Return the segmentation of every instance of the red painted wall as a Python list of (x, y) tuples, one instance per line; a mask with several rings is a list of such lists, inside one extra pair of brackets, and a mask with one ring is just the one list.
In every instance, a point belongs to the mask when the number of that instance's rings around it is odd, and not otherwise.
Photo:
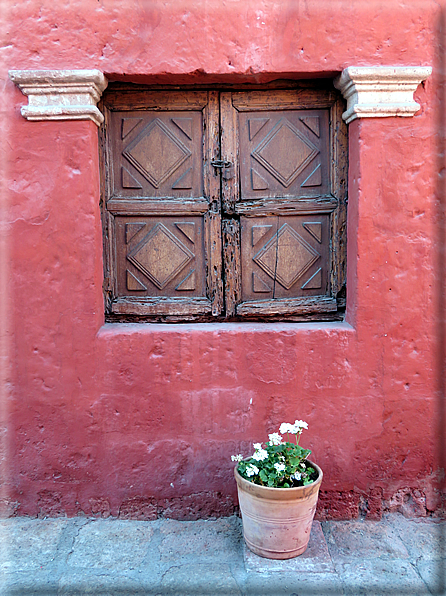
[[(32, 0), (19, 3), (6, 0), (2, 30), (2, 134), (1, 155), (4, 228), (0, 275), (5, 289), (0, 311), (4, 332), (2, 347), (2, 505), (7, 515), (114, 515), (150, 519), (160, 513), (187, 519), (232, 513), (236, 499), (230, 454), (250, 452), (252, 441), (261, 441), (282, 422), (302, 418), (310, 424), (302, 439), (324, 471), (319, 518), (380, 517), (382, 510), (399, 508), (409, 514), (439, 513), (444, 483), (443, 344), (443, 275), (444, 271), (443, 156), (443, 3), (426, 0), (350, 2), (313, 0), (279, 0), (140, 2), (125, 0), (62, 3)], [(348, 303), (345, 323), (301, 324), (104, 325), (102, 290), (102, 238), (99, 205), (98, 130), (92, 122), (27, 122), (19, 113), (27, 100), (8, 78), (8, 69), (99, 68), (111, 80), (172, 83), (262, 81), (291, 77), (334, 76), (346, 67), (362, 65), (431, 65), (434, 73), (415, 93), (421, 109), (414, 118), (359, 119), (349, 125)]]

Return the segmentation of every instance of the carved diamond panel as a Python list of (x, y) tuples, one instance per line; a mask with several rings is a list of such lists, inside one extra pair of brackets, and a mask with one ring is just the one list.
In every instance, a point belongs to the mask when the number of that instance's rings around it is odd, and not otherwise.
[[(206, 233), (205, 229), (206, 221), (202, 216), (172, 215), (138, 215), (116, 215), (116, 288), (118, 297), (130, 297), (163, 301), (180, 296), (186, 300), (206, 297), (207, 290), (205, 244)], [(259, 247), (266, 243), (261, 241)]]
[(321, 256), (288, 224), (284, 224), (275, 236), (253, 257), (253, 261), (260, 267), (274, 280), (276, 279), (284, 288), (290, 289), (301, 275)]
[(187, 98), (178, 95), (174, 100), (170, 93), (165, 97), (168, 104), (159, 109), (151, 104), (147, 109), (133, 110), (114, 110), (110, 112), (110, 123), (109, 128), (111, 171), (111, 199), (134, 199), (138, 197), (143, 199), (162, 198), (199, 198), (204, 196), (204, 181), (208, 173), (203, 167), (205, 146), (204, 139), (208, 130), (203, 126), (207, 111), (193, 104), (189, 110)]
[(126, 271), (127, 277), (127, 289), (131, 291), (143, 291), (147, 290), (147, 288), (133, 273), (128, 270)]
[(319, 149), (294, 126), (287, 119), (282, 118), (262, 142), (252, 152), (252, 156), (262, 165), (285, 187), (290, 186), (295, 179), (314, 158), (319, 153)]
[(194, 257), (193, 253), (161, 223), (155, 226), (151, 231), (135, 248), (127, 257), (132, 264), (141, 271), (160, 289), (165, 287)]
[(290, 197), (295, 198), (312, 198), (330, 193), (329, 110), (272, 109), (272, 103), (267, 101), (264, 110), (258, 96), (253, 95), (253, 110), (250, 109), (251, 96), (247, 93), (246, 104), (237, 116), (238, 122), (239, 176), (240, 193), (239, 202)]
[(123, 152), (123, 154), (134, 167), (157, 189), (161, 184), (178, 169), (191, 154), (190, 150), (175, 136), (159, 118), (151, 122)]
[(279, 300), (325, 295), (329, 293), (328, 274), (330, 263), (330, 247), (329, 242), (330, 214), (302, 215), (294, 215), (280, 216), (241, 216), (241, 291), (242, 301)]

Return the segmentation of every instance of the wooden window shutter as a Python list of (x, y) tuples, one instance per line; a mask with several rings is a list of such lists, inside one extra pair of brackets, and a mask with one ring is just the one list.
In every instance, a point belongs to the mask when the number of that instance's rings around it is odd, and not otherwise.
[(104, 97), (105, 122), (102, 128), (103, 164), (103, 211), (105, 238), (106, 311), (111, 320), (127, 320), (137, 317), (147, 320), (258, 320), (339, 318), (345, 279), (345, 249), (347, 142), (346, 129), (341, 119), (342, 103), (333, 90), (299, 88), (267, 91), (110, 90)]
[(209, 164), (218, 149), (219, 106), (217, 91), (201, 92), (143, 92), (132, 94), (110, 93), (106, 103), (105, 147), (107, 175), (105, 179), (108, 276), (111, 280), (109, 312), (116, 315), (134, 315), (172, 320), (219, 315), (222, 311), (220, 183)]
[(340, 135), (340, 107), (334, 92), (301, 90), (229, 92), (221, 93), (222, 156), (236, 164), (234, 178), (222, 183), (224, 213), (232, 218), (232, 234), (227, 234), (223, 241), (234, 245), (224, 253), (232, 256), (224, 262), (225, 277), (234, 281), (236, 290), (226, 283), (226, 304), (231, 312), (242, 317), (287, 317), (337, 311), (337, 295), (343, 283), (339, 263), (343, 240), (340, 228), (345, 222), (344, 209), (346, 170), (335, 162), (346, 157), (346, 138)]

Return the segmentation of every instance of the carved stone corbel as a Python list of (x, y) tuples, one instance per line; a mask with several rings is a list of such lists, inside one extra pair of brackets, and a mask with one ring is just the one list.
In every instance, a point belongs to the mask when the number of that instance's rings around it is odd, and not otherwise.
[(14, 70), (9, 72), (9, 77), (20, 89), (24, 95), (28, 96), (28, 105), (21, 107), (21, 113), (27, 120), (91, 120), (99, 126), (103, 122), (104, 118), (96, 105), (108, 83), (103, 73), (97, 70)]
[(411, 117), (420, 109), (420, 105), (413, 100), (413, 94), (421, 82), (428, 78), (432, 71), (432, 67), (377, 67), (370, 66), (366, 67), (347, 67), (334, 82), (334, 86), (341, 91), (347, 102), (347, 109), (342, 116), (347, 124), (357, 118), (386, 117), (398, 116), (405, 117)]

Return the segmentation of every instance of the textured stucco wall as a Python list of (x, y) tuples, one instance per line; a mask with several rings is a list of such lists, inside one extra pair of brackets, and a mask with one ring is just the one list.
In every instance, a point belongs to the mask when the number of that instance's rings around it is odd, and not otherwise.
[[(179, 518), (232, 513), (236, 497), (230, 454), (250, 451), (252, 441), (262, 441), (281, 421), (306, 420), (310, 425), (302, 440), (324, 471), (319, 517), (379, 517), (384, 506), (419, 514), (440, 510), (443, 481), (443, 249), (444, 245), (443, 192), (443, 3), (426, 0), (350, 2), (312, 0), (142, 1), (118, 0), (68, 3), (5, 0), (2, 4), (1, 80), (3, 240), (0, 265), (4, 290), (0, 313), (4, 331), (2, 347), (2, 423), (3, 473), (2, 501), (6, 514), (74, 515), (80, 513), (151, 518), (161, 511)], [(258, 82), (289, 77), (336, 76), (344, 67), (361, 65), (431, 65), (434, 73), (414, 95), (422, 107), (415, 117), (357, 120), (349, 125), (348, 301), (346, 322), (330, 324), (104, 325), (102, 289), (102, 240), (99, 206), (98, 131), (92, 122), (26, 122), (19, 114), (26, 99), (7, 77), (8, 69), (100, 68), (109, 79), (151, 83)]]

